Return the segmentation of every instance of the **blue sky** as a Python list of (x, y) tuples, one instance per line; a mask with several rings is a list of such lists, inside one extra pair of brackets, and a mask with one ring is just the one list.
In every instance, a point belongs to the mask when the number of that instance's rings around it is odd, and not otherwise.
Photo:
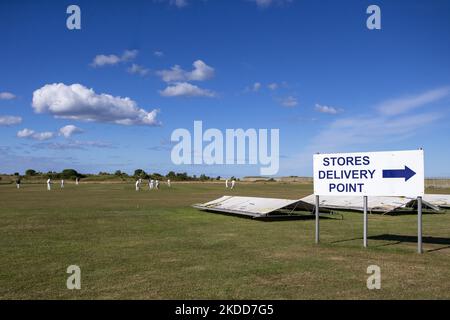
[[(450, 133), (450, 2), (444, 0), (422, 1), (329, 1), (271, 0), (246, 1), (157, 0), (151, 1), (0, 1), (0, 29), (2, 46), (0, 52), (0, 172), (22, 172), (29, 168), (44, 171), (71, 168), (86, 172), (144, 169), (149, 172), (186, 171), (192, 174), (227, 175), (243, 176), (259, 174), (259, 165), (173, 165), (170, 156), (172, 131), (178, 128), (192, 129), (194, 120), (202, 120), (204, 128), (280, 129), (280, 175), (312, 175), (312, 154), (316, 152), (377, 151), (425, 148), (425, 176), (450, 176), (450, 150), (447, 145)], [(71, 3), (81, 7), (81, 30), (68, 30), (66, 9)], [(368, 30), (366, 9), (373, 3), (381, 8), (381, 30)], [(81, 94), (74, 99), (72, 90)]]

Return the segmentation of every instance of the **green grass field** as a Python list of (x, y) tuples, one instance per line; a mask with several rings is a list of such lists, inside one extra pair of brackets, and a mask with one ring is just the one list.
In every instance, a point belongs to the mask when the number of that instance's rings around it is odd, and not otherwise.
[[(14, 185), (0, 185), (0, 299), (7, 299), (280, 299), (450, 299), (450, 214), (425, 214), (423, 220), (425, 254), (416, 254), (416, 215), (369, 215), (369, 229), (369, 249), (362, 249), (362, 213), (344, 213), (344, 220), (321, 219), (321, 245), (314, 245), (314, 220), (304, 220), (265, 222), (232, 216), (202, 212), (190, 207), (194, 203), (204, 202), (226, 194), (290, 198), (295, 199), (311, 193), (312, 185), (272, 183), (240, 184), (233, 192), (225, 191), (222, 184), (205, 183), (175, 184), (170, 190), (163, 186), (161, 190), (135, 192), (133, 184), (67, 184), (63, 191), (56, 184), (51, 192), (45, 191), (45, 185), (23, 185), (21, 190), (16, 190)], [(381, 266), (382, 290), (368, 290), (366, 286), (366, 267), (372, 264)], [(73, 264), (81, 266), (82, 290), (70, 290), (66, 289), (67, 267)], [(449, 193), (448, 189), (439, 192)]]

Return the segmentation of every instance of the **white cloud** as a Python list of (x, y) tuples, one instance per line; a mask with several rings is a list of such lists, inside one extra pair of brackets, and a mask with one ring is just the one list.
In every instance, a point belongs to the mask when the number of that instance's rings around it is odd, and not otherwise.
[(54, 132), (38, 132), (32, 135), (33, 140), (34, 139), (39, 140), (47, 140), (52, 138), (56, 135), (55, 134)]
[(55, 134), (54, 132), (36, 132), (33, 130), (25, 128), (26, 129), (21, 130), (17, 132), (17, 137), (22, 138), (29, 138), (42, 141), (45, 140), (47, 140), (52, 138), (56, 135)]
[(161, 51), (154, 51), (154, 56), (159, 57), (163, 57), (164, 55), (165, 54)]
[(26, 138), (32, 136), (34, 134), (34, 130), (31, 130), (26, 128), (17, 132), (17, 137), (22, 138)]
[(91, 64), (92, 67), (100, 67), (110, 65), (115, 65), (121, 62), (124, 62), (132, 60), (137, 56), (138, 52), (137, 50), (125, 50), (121, 57), (113, 54), (107, 55), (102, 54), (95, 56), (93, 61)]
[(314, 138), (312, 144), (315, 148), (317, 152), (332, 152), (348, 146), (357, 146), (380, 143), (389, 139), (390, 142), (403, 140), (413, 135), (421, 128), (441, 118), (441, 114), (429, 113), (424, 114), (408, 115), (396, 117), (372, 116), (356, 116), (337, 120), (327, 126), (327, 128)]
[(179, 8), (182, 8), (188, 5), (188, 1), (186, 0), (170, 0), (170, 4), (175, 6)]
[(43, 148), (57, 150), (80, 149), (86, 149), (86, 147), (99, 148), (113, 148), (113, 144), (99, 141), (86, 141), (70, 140), (70, 141), (62, 143), (57, 142), (47, 143), (49, 142), (44, 143), (40, 143), (33, 146), (33, 148), (41, 149)]
[(161, 77), (163, 81), (168, 82), (184, 80), (186, 78), (185, 75), (186, 72), (178, 65), (174, 65), (170, 70), (163, 70), (157, 71), (157, 74)]
[(114, 55), (105, 55), (101, 54), (103, 55), (98, 55), (96, 56), (91, 64), (94, 67), (96, 67), (108, 65), (114, 65), (120, 62), (120, 58), (118, 56)]
[(405, 113), (409, 111), (420, 107), (433, 102), (440, 100), (450, 95), (450, 87), (446, 87), (430, 90), (420, 94), (388, 100), (384, 102), (377, 106), (379, 112), (385, 115), (395, 115)]
[(152, 0), (155, 2), (163, 3), (167, 3), (171, 6), (174, 6), (180, 9), (185, 7), (188, 6), (189, 3), (188, 0)]
[(74, 125), (67, 125), (59, 129), (59, 134), (67, 138), (71, 137), (74, 134), (82, 133), (84, 131)]
[(0, 100), (11, 100), (15, 98), (17, 97), (12, 93), (8, 92), (0, 92)]
[[(245, 87), (244, 92), (248, 93), (249, 92), (259, 92), (262, 88), (263, 90), (263, 84), (260, 82), (254, 82), (252, 85), (248, 86)], [(278, 83), (274, 82), (266, 85), (264, 86), (267, 87), (269, 90), (274, 91), (281, 87), (280, 86)]]
[(135, 59), (138, 54), (138, 50), (125, 50), (121, 57), (121, 61), (127, 61)]
[[(348, 148), (359, 147), (368, 148), (378, 144), (384, 145), (404, 140), (413, 136), (429, 125), (443, 118), (445, 114), (441, 112), (435, 112), (411, 113), (418, 105), (418, 101), (420, 101), (420, 106), (431, 103), (444, 96), (445, 90), (438, 89), (429, 91), (409, 98), (400, 98), (388, 100), (379, 104), (370, 114), (358, 115), (338, 119), (326, 125), (326, 127), (314, 137), (305, 152), (304, 156), (310, 156), (311, 153), (318, 152), (327, 152), (348, 151)], [(393, 101), (397, 102), (394, 109), (385, 109), (379, 106), (394, 106)]]
[(254, 1), (258, 7), (260, 7), (264, 8), (270, 6), (272, 4), (272, 0), (254, 0)]
[[(22, 138), (28, 138), (41, 141), (50, 139), (56, 136), (57, 133), (48, 131), (44, 132), (37, 132), (31, 129), (25, 128), (26, 129), (19, 130), (17, 133), (17, 137)], [(59, 129), (58, 134), (63, 136), (67, 138), (71, 137), (74, 134), (83, 132), (81, 129), (73, 125), (67, 125)]]
[(329, 124), (311, 140), (302, 152), (288, 160), (284, 161), (283, 165), (284, 169), (299, 170), (299, 165), (308, 168), (314, 153), (342, 152), (372, 150), (384, 148), (391, 143), (393, 148), (398, 148), (399, 142), (412, 137), (431, 124), (443, 118), (443, 115), (438, 113), (422, 113), (424, 114), (406, 115), (391, 117), (376, 115), (362, 115), (350, 117), (343, 119), (338, 119)]
[(0, 116), (0, 126), (9, 126), (19, 124), (22, 122), (22, 118), (17, 116)]
[(180, 82), (170, 85), (160, 92), (161, 95), (166, 97), (185, 96), (210, 97), (214, 97), (217, 95), (213, 91), (205, 89), (199, 88), (198, 86), (185, 82)]
[(209, 66), (201, 60), (196, 60), (193, 64), (194, 68), (191, 72), (187, 74), (187, 79), (190, 80), (202, 81), (205, 80), (212, 78), (214, 75), (214, 68), (213, 68)]
[(340, 112), (341, 111), (336, 108), (331, 106), (322, 105), (318, 104), (315, 104), (315, 109), (317, 112), (331, 114), (336, 114)]
[(298, 99), (293, 96), (289, 96), (283, 99), (282, 98), (281, 104), (286, 107), (294, 107), (298, 105)]
[(278, 5), (282, 5), (287, 4), (292, 2), (294, 0), (249, 0), (256, 3), (257, 7), (262, 8), (267, 8), (274, 4)]
[(127, 70), (129, 73), (134, 74), (138, 74), (142, 76), (144, 76), (148, 74), (150, 70), (140, 65), (136, 64), (132, 64)]
[(32, 107), (36, 113), (49, 113), (59, 118), (87, 121), (104, 122), (125, 125), (158, 125), (159, 123), (156, 118), (159, 110), (155, 109), (151, 111), (147, 111), (139, 107), (136, 102), (129, 98), (115, 97), (108, 94), (96, 94), (93, 89), (89, 89), (80, 84), (66, 85), (62, 83), (55, 83), (53, 84), (48, 84), (33, 92)]
[(188, 81), (203, 81), (212, 78), (214, 75), (215, 70), (211, 67), (201, 60), (196, 60), (193, 64), (193, 71), (186, 71), (182, 69), (179, 65), (175, 65), (168, 70), (162, 70), (156, 72), (161, 77), (163, 81), (167, 82)]
[(267, 85), (268, 88), (273, 91), (277, 89), (278, 88), (278, 84), (276, 83), (271, 83)]
[(252, 90), (255, 92), (259, 91), (261, 87), (261, 83), (257, 82), (255, 82), (252, 87)]

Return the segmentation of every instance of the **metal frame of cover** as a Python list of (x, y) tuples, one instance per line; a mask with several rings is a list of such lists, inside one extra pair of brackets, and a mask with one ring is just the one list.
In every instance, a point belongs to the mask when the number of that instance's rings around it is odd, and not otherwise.
[(293, 211), (302, 208), (312, 212), (313, 206), (305, 203), (300, 200), (269, 198), (252, 197), (232, 196), (222, 196), (222, 197), (206, 203), (193, 205), (193, 207), (202, 210), (221, 212), (242, 215), (253, 217), (253, 218), (266, 217), (272, 213), (284, 209)]

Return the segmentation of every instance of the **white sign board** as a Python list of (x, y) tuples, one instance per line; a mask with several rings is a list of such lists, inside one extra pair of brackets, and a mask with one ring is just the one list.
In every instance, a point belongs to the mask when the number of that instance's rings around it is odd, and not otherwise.
[(376, 152), (360, 153), (320, 154), (313, 155), (314, 187), (314, 195), (352, 195), (375, 196), (404, 196), (415, 197), (424, 195), (424, 155), (423, 150), (412, 150), (410, 151)]

